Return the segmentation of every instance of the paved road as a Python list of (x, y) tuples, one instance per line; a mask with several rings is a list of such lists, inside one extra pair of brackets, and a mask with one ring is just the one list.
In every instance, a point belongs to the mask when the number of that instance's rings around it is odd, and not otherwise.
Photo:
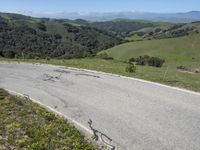
[(93, 122), (93, 127), (109, 136), (114, 141), (110, 144), (116, 145), (117, 149), (128, 150), (200, 150), (200, 94), (191, 92), (187, 92), (159, 85), (132, 79), (125, 78), (99, 73), (90, 72), (47, 65), (36, 65), (21, 63), (0, 63), (0, 87), (6, 88), (17, 92), (29, 95), (33, 98), (50, 107), (51, 107), (75, 120), (89, 129), (88, 122), (90, 118)]

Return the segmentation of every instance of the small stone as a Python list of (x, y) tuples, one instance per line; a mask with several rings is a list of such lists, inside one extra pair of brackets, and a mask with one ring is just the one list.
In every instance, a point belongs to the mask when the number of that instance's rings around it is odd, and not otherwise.
[(195, 69), (195, 73), (200, 73), (200, 69)]

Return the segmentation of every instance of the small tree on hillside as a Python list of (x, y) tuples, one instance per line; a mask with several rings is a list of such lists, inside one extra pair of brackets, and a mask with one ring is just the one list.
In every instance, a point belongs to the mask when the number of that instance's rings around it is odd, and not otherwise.
[(136, 66), (133, 64), (129, 64), (126, 68), (126, 72), (132, 73), (136, 72)]

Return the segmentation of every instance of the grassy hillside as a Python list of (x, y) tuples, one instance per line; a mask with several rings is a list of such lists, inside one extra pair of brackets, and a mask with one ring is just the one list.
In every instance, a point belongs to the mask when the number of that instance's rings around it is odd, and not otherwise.
[(47, 19), (43, 18), (43, 19), (29, 17), (21, 15), (0, 13), (0, 56), (7, 57), (24, 57), (28, 58), (39, 57), (65, 58), (80, 57), (84, 57), (90, 55), (92, 55), (101, 50), (106, 49), (122, 42), (122, 40), (116, 37), (110, 33), (97, 29), (90, 27), (74, 25), (67, 23), (67, 21), (63, 20)]
[(110, 55), (110, 56), (116, 59), (121, 60), (127, 60), (132, 57), (137, 57), (142, 55), (146, 55), (155, 56), (165, 59), (167, 63), (175, 63), (180, 64), (187, 63), (196, 64), (200, 63), (200, 41), (199, 43), (200, 38), (200, 34), (194, 34), (196, 35), (192, 35), (183, 37), (166, 39), (154, 40), (142, 41), (125, 43), (118, 46), (116, 46), (105, 51)]
[(200, 22), (186, 23), (176, 23), (178, 24), (173, 23), (161, 22), (157, 22), (142, 20), (138, 20), (120, 19), (116, 19), (114, 20), (102, 22), (88, 22), (83, 20), (77, 21), (73, 21), (75, 22), (100, 29), (105, 30), (107, 31), (123, 37), (127, 40), (132, 41), (145, 40), (158, 39), (171, 38), (184, 36), (189, 35), (200, 32)]
[(126, 39), (130, 41), (145, 40), (157, 39), (172, 38), (184, 36), (189, 35), (196, 34), (200, 32), (200, 22), (193, 22), (195, 23), (181, 24), (167, 24), (162, 26), (150, 27), (140, 29), (136, 31), (133, 31), (128, 34)]
[(145, 66), (137, 66), (137, 70), (134, 76), (145, 79), (149, 80), (163, 83), (171, 85), (176, 86), (187, 88), (200, 91), (200, 72), (199, 74), (200, 66), (200, 34), (191, 35), (183, 37), (166, 39), (155, 40), (132, 42), (116, 46), (101, 53), (107, 52), (110, 57), (112, 57), (117, 60), (123, 61), (127, 61), (132, 57), (136, 58), (140, 56), (146, 55), (158, 57), (166, 60), (166, 62), (162, 68), (157, 68)]

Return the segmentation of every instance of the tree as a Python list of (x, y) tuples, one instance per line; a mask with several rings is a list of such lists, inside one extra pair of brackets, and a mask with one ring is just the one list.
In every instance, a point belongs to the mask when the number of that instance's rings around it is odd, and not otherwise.
[(133, 57), (129, 59), (129, 63), (133, 63), (137, 60)]

